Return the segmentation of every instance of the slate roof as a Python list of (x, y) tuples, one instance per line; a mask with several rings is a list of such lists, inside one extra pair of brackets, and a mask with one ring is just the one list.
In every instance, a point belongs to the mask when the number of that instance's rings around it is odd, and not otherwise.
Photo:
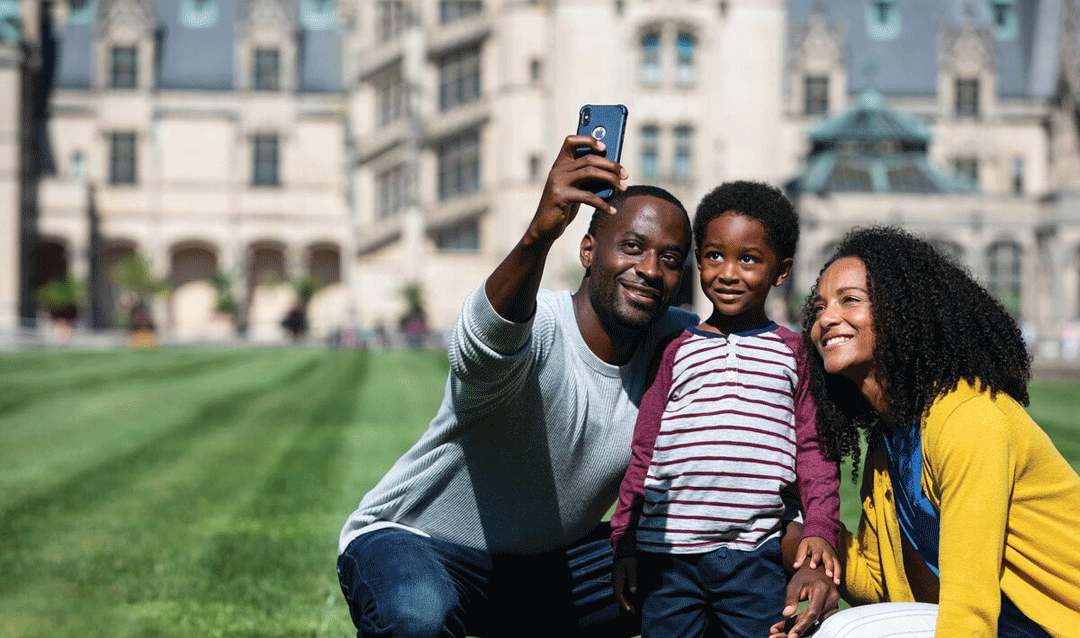
[[(874, 39), (868, 27), (867, 13), (873, 5), (866, 0), (788, 0), (789, 34), (797, 26), (806, 24), (813, 11), (820, 11), (830, 23), (843, 23), (846, 27), (846, 56), (849, 92), (855, 96), (868, 88), (876, 88), (886, 95), (931, 96), (937, 93), (938, 53), (942, 26), (960, 28), (969, 14), (979, 28), (993, 28), (986, 0), (898, 0), (895, 5), (899, 13), (900, 28), (895, 38), (886, 40)], [(1017, 28), (1013, 38), (995, 39), (996, 48), (999, 96), (1006, 97), (1050, 98), (1053, 94), (1060, 61), (1057, 48), (1063, 23), (1064, 0), (1015, 0)]]
[[(185, 3), (190, 4), (190, 0), (156, 0), (156, 11), (158, 51), (156, 76), (157, 88), (164, 90), (234, 90), (237, 85), (235, 55), (240, 13), (239, 0), (213, 0), (218, 5), (215, 19), (193, 24), (186, 23), (181, 14)], [(298, 65), (298, 87), (301, 92), (328, 92), (342, 90), (340, 32), (336, 24), (314, 26), (306, 26), (300, 15), (306, 3), (297, 1)], [(88, 20), (71, 20), (57, 29), (58, 55), (56, 86), (64, 88), (89, 88), (91, 84), (94, 55), (93, 39), (96, 28), (97, 0), (84, 0), (92, 5)]]

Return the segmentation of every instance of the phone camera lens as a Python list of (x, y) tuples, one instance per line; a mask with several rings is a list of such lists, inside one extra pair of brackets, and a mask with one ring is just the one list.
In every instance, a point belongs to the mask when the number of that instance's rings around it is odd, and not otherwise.
[(589, 123), (591, 119), (591, 109), (586, 108), (582, 110), (581, 118), (581, 122), (584, 126)]

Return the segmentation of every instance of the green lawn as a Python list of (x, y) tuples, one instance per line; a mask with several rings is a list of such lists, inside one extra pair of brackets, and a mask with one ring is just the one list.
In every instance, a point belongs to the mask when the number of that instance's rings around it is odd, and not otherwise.
[[(336, 581), (334, 563), (338, 530), (361, 496), (421, 432), (440, 401), (446, 373), (445, 355), (402, 351), (375, 353), (294, 349), (178, 350), (10, 354), (0, 356), (0, 637), (247, 636), (354, 636)], [(1073, 405), (1080, 384), (1054, 383), (1035, 387), (1032, 412), (1077, 468), (1080, 464), (1080, 433)], [(844, 516), (850, 525), (858, 519), (853, 485), (845, 480)]]

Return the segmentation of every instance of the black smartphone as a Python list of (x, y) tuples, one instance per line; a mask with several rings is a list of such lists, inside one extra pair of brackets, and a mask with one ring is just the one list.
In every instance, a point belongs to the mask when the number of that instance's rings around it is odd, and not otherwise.
[[(625, 105), (592, 105), (588, 104), (581, 107), (578, 120), (577, 135), (590, 135), (606, 145), (603, 156), (616, 162), (620, 161), (628, 111)], [(601, 198), (606, 200), (614, 194), (614, 188), (605, 182), (592, 180), (584, 182), (579, 185), (582, 189), (594, 192)], [(576, 152), (579, 157), (585, 154), (597, 152), (587, 147), (579, 147)]]

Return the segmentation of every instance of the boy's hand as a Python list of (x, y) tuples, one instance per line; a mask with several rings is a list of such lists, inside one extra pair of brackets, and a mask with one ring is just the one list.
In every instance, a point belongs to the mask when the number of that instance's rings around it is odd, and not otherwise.
[(630, 613), (634, 613), (635, 608), (632, 600), (636, 599), (637, 587), (637, 557), (630, 556), (616, 559), (613, 576), (613, 583), (616, 597), (622, 607)]
[(616, 211), (594, 193), (577, 187), (582, 181), (595, 180), (603, 182), (618, 190), (625, 190), (627, 173), (618, 163), (596, 154), (587, 154), (576, 158), (575, 150), (581, 147), (588, 147), (599, 152), (604, 151), (604, 144), (590, 136), (573, 135), (566, 137), (551, 169), (539, 204), (526, 236), (536, 242), (549, 245), (562, 234), (565, 229), (574, 219), (581, 204), (587, 204), (613, 215)]
[(836, 585), (841, 584), (841, 568), (840, 563), (833, 547), (821, 537), (811, 536), (802, 539), (798, 547), (796, 558), (793, 566), (796, 570), (809, 558), (809, 568), (816, 568), (819, 564), (824, 566), (826, 575), (832, 578)]

